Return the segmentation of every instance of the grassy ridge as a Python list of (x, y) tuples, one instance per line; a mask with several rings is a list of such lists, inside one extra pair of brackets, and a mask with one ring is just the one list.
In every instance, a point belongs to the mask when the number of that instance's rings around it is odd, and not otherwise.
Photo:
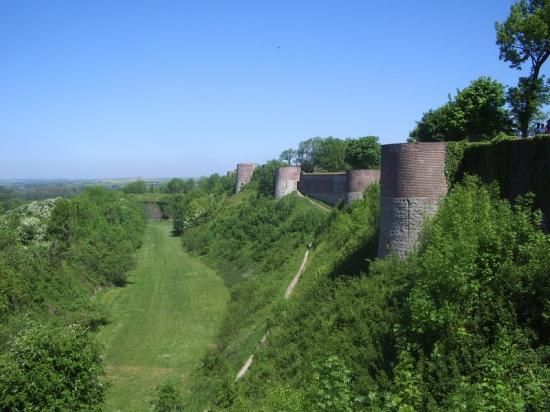
[(129, 283), (126, 288), (110, 290), (101, 298), (108, 312), (111, 323), (101, 330), (100, 337), (106, 347), (105, 361), (109, 378), (112, 383), (107, 406), (109, 410), (129, 410), (136, 411), (148, 409), (148, 401), (153, 395), (155, 386), (169, 377), (176, 377), (184, 383), (206, 350), (212, 343), (225, 309), (227, 298), (227, 292), (222, 282), (213, 271), (183, 251), (178, 238), (170, 237), (171, 222), (150, 222), (147, 228), (143, 246), (138, 255), (137, 268), (129, 274)]

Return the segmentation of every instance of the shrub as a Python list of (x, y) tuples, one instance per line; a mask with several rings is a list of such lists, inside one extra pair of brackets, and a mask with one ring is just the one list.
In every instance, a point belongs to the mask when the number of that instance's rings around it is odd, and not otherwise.
[(41, 411), (46, 410), (100, 410), (105, 395), (106, 385), (103, 379), (104, 373), (100, 357), (100, 348), (86, 331), (75, 325), (68, 327), (56, 327), (45, 325), (34, 325), (16, 337), (8, 353), (0, 358), (0, 409), (5, 410)]

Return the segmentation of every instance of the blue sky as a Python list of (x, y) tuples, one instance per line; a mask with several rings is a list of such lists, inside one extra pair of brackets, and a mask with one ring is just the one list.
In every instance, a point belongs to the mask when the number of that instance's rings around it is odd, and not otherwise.
[(485, 74), (511, 86), (520, 74), (498, 59), (494, 23), (507, 17), (512, 0), (424, 1), (188, 1), (51, 1), (0, 0), (0, 5), (0, 178), (83, 178), (140, 176), (149, 177), (195, 176), (231, 170), (237, 162), (263, 162), (305, 139), (316, 136), (354, 137), (377, 134), (383, 143), (403, 142), (423, 112), (445, 102), (448, 94)]

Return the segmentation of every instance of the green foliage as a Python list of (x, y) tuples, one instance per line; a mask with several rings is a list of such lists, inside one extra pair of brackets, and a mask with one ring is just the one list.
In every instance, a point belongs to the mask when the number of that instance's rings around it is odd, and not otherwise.
[(184, 399), (180, 388), (179, 387), (181, 384), (175, 379), (166, 380), (163, 384), (157, 386), (156, 391), (156, 399), (151, 402), (155, 412), (177, 412), (184, 411), (185, 409)]
[(531, 121), (543, 104), (548, 102), (550, 98), (550, 89), (544, 81), (544, 76), (540, 76), (540, 70), (550, 55), (550, 3), (545, 0), (521, 0), (511, 6), (510, 14), (503, 23), (496, 22), (497, 42), (500, 49), (500, 59), (509, 62), (511, 68), (520, 69), (527, 60), (531, 64), (529, 77), (520, 77), (517, 87), (511, 87), (508, 92), (508, 99), (517, 124), (523, 136), (527, 137)]
[(252, 180), (252, 184), (258, 191), (260, 193), (266, 196), (272, 196), (274, 192), (275, 185), (275, 181), (277, 170), (281, 167), (287, 166), (288, 165), (279, 160), (269, 160), (265, 165), (261, 165), (255, 168)]
[(377, 136), (368, 136), (355, 139), (349, 140), (346, 148), (345, 161), (351, 169), (371, 169), (380, 167), (381, 157), (381, 147)]
[(321, 411), (335, 411), (350, 412), (353, 410), (351, 406), (352, 400), (350, 385), (351, 378), (350, 373), (345, 364), (336, 356), (329, 356), (326, 360), (317, 363), (313, 366), (314, 372), (312, 388), (310, 396), (312, 397), (314, 410)]
[(193, 179), (189, 179), (185, 181), (179, 178), (172, 178), (166, 185), (165, 191), (168, 193), (183, 193), (193, 188), (195, 184)]
[(550, 103), (550, 86), (542, 78), (534, 79), (531, 77), (520, 77), (517, 86), (508, 88), (507, 99), (519, 130), (521, 131), (523, 137), (527, 137), (532, 121), (536, 116), (541, 115), (540, 108), (545, 104)]
[(282, 152), (281, 153), (279, 157), (280, 160), (285, 162), (289, 165), (291, 165), (292, 161), (296, 158), (297, 152), (297, 151), (291, 148), (287, 149)]
[(100, 357), (100, 348), (86, 331), (76, 325), (65, 327), (54, 327), (46, 325), (34, 325), (16, 337), (7, 353), (0, 357), (0, 409), (5, 410), (37, 411), (52, 410), (81, 410), (100, 411), (106, 389), (106, 384), (103, 379), (104, 373)]
[[(300, 402), (300, 410), (319, 410), (321, 396), (310, 396), (320, 392), (332, 402), (342, 402), (331, 410), (404, 411), (448, 411), (465, 410), (543, 411), (549, 408), (547, 393), (550, 389), (550, 340), (549, 307), (550, 285), (546, 270), (550, 262), (550, 238), (540, 230), (541, 214), (532, 210), (532, 197), (517, 201), (514, 207), (501, 198), (497, 186), (483, 186), (475, 178), (467, 178), (464, 182), (456, 184), (422, 234), (418, 251), (403, 261), (393, 258), (371, 262), (356, 254), (376, 233), (377, 196), (368, 191), (364, 200), (333, 214), (296, 292), (290, 300), (278, 306), (272, 317), (268, 344), (257, 351), (253, 368), (240, 384), (233, 410), (245, 410), (253, 399), (261, 406), (281, 403), (273, 388)], [(326, 369), (326, 385), (320, 383), (324, 361), (335, 356), (340, 360)]]
[(501, 132), (511, 132), (511, 121), (508, 111), (504, 108), (505, 100), (504, 86), (497, 81), (487, 77), (481, 77), (462, 90), (458, 90), (455, 98), (449, 98), (449, 102), (437, 109), (426, 112), (415, 128), (410, 133), (410, 141), (447, 141), (468, 139), (473, 140), (489, 140)]
[(346, 170), (347, 166), (345, 161), (347, 142), (344, 140), (332, 137), (328, 137), (319, 141), (315, 154), (315, 170), (321, 172), (330, 172)]
[(132, 182), (125, 185), (122, 189), (124, 193), (131, 194), (142, 194), (147, 193), (147, 188), (146, 183), (142, 180), (138, 180), (133, 182)]
[(497, 43), (500, 48), (500, 59), (509, 62), (511, 68), (520, 69), (521, 65), (528, 61), (532, 64), (533, 69), (543, 64), (550, 54), (550, 6), (548, 2), (544, 0), (520, 0), (512, 5), (510, 14), (506, 20), (502, 23), (497, 22), (495, 26), (497, 34)]

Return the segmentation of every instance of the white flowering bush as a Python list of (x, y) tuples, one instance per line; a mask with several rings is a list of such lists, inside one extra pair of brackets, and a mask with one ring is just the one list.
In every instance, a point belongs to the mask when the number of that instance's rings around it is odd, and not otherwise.
[(19, 242), (23, 244), (38, 243), (44, 241), (46, 237), (47, 227), (48, 220), (54, 208), (58, 198), (35, 201), (15, 209), (6, 213), (0, 221), (0, 225), (7, 225), (9, 221), (16, 222), (14, 229)]

